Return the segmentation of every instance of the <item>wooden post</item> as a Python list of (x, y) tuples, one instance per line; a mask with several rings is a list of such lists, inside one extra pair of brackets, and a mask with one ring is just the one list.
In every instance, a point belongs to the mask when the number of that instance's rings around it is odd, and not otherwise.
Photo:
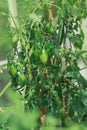
[(53, 9), (52, 2), (53, 4), (54, 0), (50, 0), (50, 6), (49, 13), (49, 17), (52, 23), (53, 22), (54, 22)]

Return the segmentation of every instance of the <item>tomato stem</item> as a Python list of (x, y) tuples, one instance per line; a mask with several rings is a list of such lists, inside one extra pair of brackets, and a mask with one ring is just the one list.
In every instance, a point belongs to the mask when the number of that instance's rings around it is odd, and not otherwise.
[(11, 87), (12, 84), (10, 80), (8, 83), (0, 93), (0, 98), (1, 98), (8, 88)]

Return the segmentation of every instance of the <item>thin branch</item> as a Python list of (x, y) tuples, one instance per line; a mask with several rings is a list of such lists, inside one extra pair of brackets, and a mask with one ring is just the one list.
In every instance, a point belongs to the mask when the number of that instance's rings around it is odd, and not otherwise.
[(10, 16), (15, 26), (15, 27), (19, 34), (20, 34), (18, 27), (18, 26), (15, 22), (14, 17), (10, 11), (9, 12)]
[(11, 87), (12, 84), (10, 80), (8, 83), (0, 93), (0, 98), (1, 98), (8, 88)]

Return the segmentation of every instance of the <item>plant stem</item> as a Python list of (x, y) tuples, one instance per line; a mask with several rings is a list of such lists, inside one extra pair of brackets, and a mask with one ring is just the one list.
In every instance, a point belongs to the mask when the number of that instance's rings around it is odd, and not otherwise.
[(8, 83), (0, 93), (0, 98), (1, 98), (8, 88), (12, 85), (11, 81), (8, 82)]

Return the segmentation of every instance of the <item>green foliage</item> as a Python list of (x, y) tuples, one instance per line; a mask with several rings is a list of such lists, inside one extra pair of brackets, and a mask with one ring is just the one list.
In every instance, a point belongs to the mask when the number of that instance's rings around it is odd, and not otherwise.
[[(79, 68), (77, 59), (84, 59), (83, 54), (87, 52), (81, 50), (83, 45), (84, 39), (83, 33), (81, 29), (81, 20), (87, 16), (86, 0), (82, 1), (83, 0), (64, 0), (51, 3), (53, 7), (56, 11), (55, 13), (54, 22), (51, 21), (49, 15), (50, 1), (39, 0), (31, 1), (29, 0), (23, 1), (19, 1), (26, 11), (24, 18), (19, 19), (20, 27), (12, 30), (12, 36), (16, 35), (18, 40), (15, 45), (14, 36), (12, 42), (13, 52), (8, 58), (8, 72), (10, 73), (12, 81), (12, 85), (15, 89), (19, 91), (22, 96), (22, 99), (24, 103), (25, 109), (30, 111), (37, 108), (46, 115), (51, 112), (51, 114), (58, 117), (61, 121), (61, 125), (65, 126), (65, 119), (79, 122), (83, 120), (85, 114), (87, 114), (86, 107), (86, 100), (84, 100), (84, 93), (86, 91), (87, 82), (84, 78), (80, 73), (80, 68)], [(17, 47), (18, 41), (20, 44), (20, 51)], [(46, 18), (46, 13), (48, 14), (48, 18)], [(13, 128), (16, 129), (18, 128)]]

